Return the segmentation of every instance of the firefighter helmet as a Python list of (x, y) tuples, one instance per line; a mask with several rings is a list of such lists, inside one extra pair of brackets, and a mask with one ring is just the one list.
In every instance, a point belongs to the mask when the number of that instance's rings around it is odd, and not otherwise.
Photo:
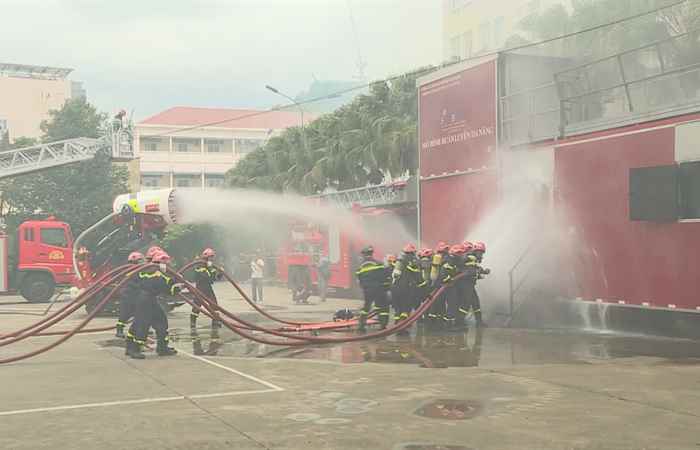
[(144, 260), (144, 256), (141, 252), (134, 251), (128, 255), (128, 262), (131, 263), (138, 263)]
[(461, 244), (456, 244), (452, 246), (451, 246), (448, 252), (452, 255), (460, 255), (465, 253), (465, 249), (463, 245)]
[(475, 242), (473, 248), (474, 251), (485, 252), (486, 252), (486, 247), (485, 243), (481, 242)]
[(156, 253), (163, 252), (164, 252), (163, 249), (157, 246), (153, 246), (149, 248), (146, 253), (145, 256), (147, 259), (152, 259)]
[(441, 252), (445, 252), (449, 251), (450, 247), (449, 244), (446, 243), (442, 241), (439, 241), (437, 245), (435, 250), (439, 253)]
[(372, 256), (374, 253), (374, 249), (372, 245), (365, 247), (361, 250), (361, 254), (364, 256)]
[(434, 253), (432, 249), (428, 248), (423, 248), (418, 254), (419, 257), (424, 258), (428, 258), (432, 257)]
[(473, 251), (475, 247), (474, 244), (469, 241), (465, 241), (462, 245), (463, 245), (465, 252), (468, 252), (466, 253)]
[(410, 243), (409, 243), (403, 248), (403, 252), (406, 253), (414, 253), (416, 252), (416, 248), (414, 244)]
[(206, 249), (202, 251), (202, 257), (207, 258), (214, 258), (216, 255), (216, 253), (214, 249), (210, 248), (206, 248)]
[(152, 258), (152, 262), (160, 264), (165, 264), (169, 262), (170, 262), (171, 258), (165, 251), (162, 251), (155, 253)]

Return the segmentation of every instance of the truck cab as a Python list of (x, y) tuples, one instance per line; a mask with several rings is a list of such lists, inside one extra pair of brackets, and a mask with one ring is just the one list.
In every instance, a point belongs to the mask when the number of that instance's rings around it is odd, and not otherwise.
[(46, 302), (52, 297), (56, 285), (70, 284), (74, 282), (75, 274), (73, 269), (72, 256), (73, 238), (69, 224), (56, 220), (53, 216), (43, 220), (30, 220), (23, 223), (18, 227), (17, 244), (17, 285), (22, 296), (30, 302)]

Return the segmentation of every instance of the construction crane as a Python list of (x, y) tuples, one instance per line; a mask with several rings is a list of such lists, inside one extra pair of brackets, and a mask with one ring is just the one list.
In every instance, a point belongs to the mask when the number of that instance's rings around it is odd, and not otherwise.
[(122, 161), (127, 161), (134, 158), (132, 129), (130, 125), (126, 126), (114, 123), (110, 123), (104, 126), (104, 135), (99, 138), (92, 138), (82, 137), (40, 144), (32, 146), (0, 152), (0, 179), (93, 159), (101, 151), (108, 151), (113, 160)]

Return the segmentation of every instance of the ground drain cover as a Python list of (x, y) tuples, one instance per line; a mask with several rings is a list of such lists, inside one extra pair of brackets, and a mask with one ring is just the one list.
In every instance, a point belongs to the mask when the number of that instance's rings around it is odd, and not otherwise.
[(448, 420), (460, 420), (471, 419), (480, 413), (483, 407), (480, 402), (471, 400), (440, 399), (431, 402), (418, 409), (414, 414), (425, 417)]

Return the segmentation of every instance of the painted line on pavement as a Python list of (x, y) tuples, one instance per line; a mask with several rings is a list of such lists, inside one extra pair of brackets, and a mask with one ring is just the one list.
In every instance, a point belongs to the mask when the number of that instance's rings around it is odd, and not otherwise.
[(233, 373), (242, 377), (263, 385), (267, 387), (272, 391), (280, 392), (285, 390), (283, 388), (271, 383), (248, 374), (239, 371), (224, 365), (215, 362), (199, 356), (192, 354), (178, 348), (179, 353), (181, 353), (189, 357), (229, 372)]

